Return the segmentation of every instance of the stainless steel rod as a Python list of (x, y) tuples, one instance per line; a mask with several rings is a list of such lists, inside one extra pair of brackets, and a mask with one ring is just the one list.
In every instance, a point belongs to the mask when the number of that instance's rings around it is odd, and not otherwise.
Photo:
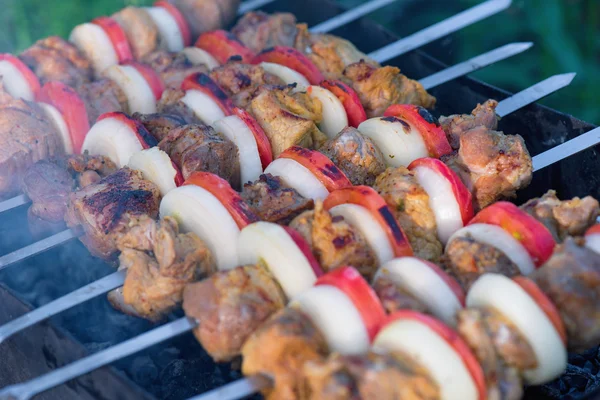
[(600, 126), (581, 135), (533, 157), (533, 169), (536, 171), (558, 162), (582, 151), (600, 144)]
[(351, 9), (328, 20), (318, 24), (309, 29), (311, 33), (323, 33), (330, 32), (337, 28), (355, 20), (376, 10), (397, 1), (395, 0), (373, 0), (371, 1)]
[(238, 15), (242, 15), (250, 11), (263, 7), (263, 6), (273, 2), (274, 0), (247, 0), (240, 4), (238, 11)]

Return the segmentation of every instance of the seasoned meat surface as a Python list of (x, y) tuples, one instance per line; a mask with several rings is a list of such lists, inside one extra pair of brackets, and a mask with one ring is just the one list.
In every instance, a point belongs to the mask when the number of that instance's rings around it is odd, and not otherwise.
[(82, 188), (90, 185), (111, 174), (117, 170), (116, 166), (109, 158), (102, 156), (90, 156), (86, 151), (84, 154), (74, 155), (69, 155), (65, 161), (67, 168), (77, 181), (77, 187)]
[(379, 354), (372, 351), (364, 355), (356, 356), (345, 356), (338, 354), (332, 354), (325, 360), (308, 361), (302, 370), (302, 388), (301, 399), (322, 400), (369, 399), (386, 400), (436, 400), (441, 398), (438, 386), (426, 370), (401, 353)]
[(326, 136), (318, 129), (317, 124), (322, 121), (322, 103), (313, 99), (306, 93), (300, 92), (292, 93), (293, 87), (261, 86), (254, 97), (250, 102), (248, 110), (262, 127), (270, 141), (274, 157), (278, 157), (281, 152), (294, 145), (310, 148), (318, 148), (327, 140)]
[(323, 208), (323, 203), (319, 200), (315, 205), (314, 211), (307, 211), (301, 214), (290, 223), (290, 227), (295, 229), (305, 238), (317, 260), (325, 271), (329, 271), (341, 266), (350, 265), (354, 267), (370, 281), (378, 266), (377, 257), (366, 241), (363, 235), (354, 227), (348, 223), (340, 216), (333, 216)]
[(91, 82), (82, 84), (76, 88), (78, 94), (85, 104), (89, 122), (91, 127), (95, 123), (99, 116), (105, 113), (119, 111), (128, 113), (129, 109), (127, 97), (117, 84), (109, 79), (101, 79)]
[(244, 184), (241, 196), (254, 212), (262, 221), (273, 222), (286, 225), (294, 218), (304, 211), (313, 208), (313, 200), (304, 198), (293, 188), (289, 187), (278, 177), (267, 174), (262, 174), (256, 182)]
[(298, 398), (298, 388), (301, 378), (300, 372), (304, 364), (309, 361), (316, 361), (326, 357), (328, 349), (325, 339), (310, 318), (294, 307), (286, 307), (275, 314), (264, 323), (255, 333), (251, 335), (242, 348), (243, 361), (242, 372), (247, 376), (260, 373), (272, 379), (274, 383), (273, 387), (264, 392), (266, 399), (293, 399)]
[(390, 66), (378, 67), (371, 65), (364, 61), (360, 61), (349, 65), (344, 69), (343, 74), (345, 79), (357, 93), (362, 103), (369, 118), (373, 117), (382, 116), (385, 110), (391, 105), (399, 103), (402, 104), (412, 104), (428, 108), (433, 108), (435, 104), (436, 100), (433, 96), (429, 95), (423, 87), (418, 81), (412, 80), (403, 75), (397, 67)]
[(240, 0), (167, 0), (176, 6), (185, 18), (189, 26), (194, 41), (201, 33), (217, 29), (225, 29), (235, 18), (240, 4)]
[(166, 88), (161, 98), (157, 104), (157, 110), (159, 114), (163, 114), (176, 115), (184, 119), (187, 124), (204, 124), (195, 114), (192, 109), (182, 102), (181, 99), (185, 96), (185, 92), (183, 90), (170, 88)]
[(117, 250), (116, 241), (121, 233), (126, 231), (132, 218), (145, 214), (154, 219), (158, 214), (160, 195), (159, 189), (151, 182), (143, 179), (141, 172), (125, 167), (95, 183), (70, 194), (68, 207), (65, 218), (68, 227), (82, 226), (85, 235), (80, 239), (93, 255), (103, 258), (111, 258)]
[(404, 167), (386, 169), (384, 173), (378, 176), (373, 187), (385, 200), (407, 236), (416, 256), (428, 260), (437, 262), (442, 254), (443, 248), (437, 237), (437, 227), (434, 213), (429, 204), (429, 197), (426, 191), (419, 185), (413, 172)]
[(531, 199), (520, 207), (545, 225), (553, 235), (557, 243), (563, 240), (568, 236), (582, 236), (588, 228), (595, 224), (597, 218), (600, 214), (600, 209), (598, 201), (591, 196), (587, 196), (582, 199), (576, 197), (570, 200), (559, 201), (554, 190), (549, 190), (540, 198)]
[(333, 161), (345, 174), (354, 185), (366, 185), (371, 186), (374, 184), (376, 177), (385, 171), (386, 165), (383, 155), (379, 149), (370, 138), (362, 135), (357, 129), (351, 127), (347, 127), (333, 138), (325, 142), (319, 150)]
[(184, 79), (189, 76), (195, 73), (208, 73), (208, 68), (204, 65), (195, 65), (188, 59), (184, 53), (173, 53), (163, 50), (157, 50), (145, 56), (143, 61), (159, 74), (165, 86), (172, 88), (179, 89)]
[(161, 39), (158, 28), (149, 14), (145, 9), (131, 6), (129, 6), (112, 15), (112, 18), (116, 20), (125, 33), (131, 49), (134, 59), (141, 60), (149, 54), (159, 48)]
[(226, 271), (219, 271), (203, 281), (187, 285), (184, 291), (183, 307), (187, 316), (194, 318), (199, 322), (199, 326), (195, 329), (194, 334), (208, 353), (218, 362), (230, 361), (239, 355), (246, 340), (273, 314), (284, 307), (286, 299), (277, 282), (263, 266), (242, 266)]
[(439, 119), (440, 126), (445, 132), (450, 144), (453, 149), (458, 149), (460, 145), (460, 138), (461, 134), (475, 128), (483, 126), (490, 130), (496, 130), (499, 118), (495, 112), (496, 107), (498, 103), (496, 100), (488, 100), (482, 104), (478, 104), (471, 114), (463, 114), (451, 115), (446, 117), (442, 116)]
[(171, 131), (186, 124), (186, 120), (177, 115), (161, 113), (149, 114), (134, 113), (132, 117), (144, 125), (144, 126), (153, 137), (159, 142), (168, 136)]
[(294, 45), (297, 33), (296, 22), (296, 17), (290, 13), (279, 13), (267, 14), (261, 11), (253, 11), (245, 14), (230, 31), (236, 37), (247, 47), (257, 53), (265, 49), (277, 46), (293, 47)]
[(52, 36), (38, 41), (19, 55), (19, 58), (33, 71), (40, 81), (41, 86), (50, 81), (59, 81), (72, 87), (76, 87), (84, 83), (90, 82), (93, 78), (93, 70), (89, 61), (75, 46), (63, 39), (57, 36)]
[(583, 239), (567, 238), (564, 243), (558, 246), (553, 255), (542, 267), (537, 269), (530, 276), (550, 299), (556, 307), (566, 328), (569, 348), (574, 351), (582, 351), (598, 345), (600, 341), (600, 255), (583, 246)]
[(386, 276), (379, 275), (372, 285), (373, 289), (377, 295), (387, 313), (390, 314), (397, 311), (404, 310), (412, 310), (427, 313), (429, 312), (427, 306), (417, 299), (410, 293), (401, 287)]
[(236, 189), (240, 189), (240, 170), (238, 150), (235, 144), (228, 139), (218, 133), (211, 127), (203, 125), (185, 125), (174, 129), (160, 142), (158, 147), (169, 155), (171, 159), (180, 169), (185, 180), (195, 171), (204, 171), (213, 173), (227, 180)]

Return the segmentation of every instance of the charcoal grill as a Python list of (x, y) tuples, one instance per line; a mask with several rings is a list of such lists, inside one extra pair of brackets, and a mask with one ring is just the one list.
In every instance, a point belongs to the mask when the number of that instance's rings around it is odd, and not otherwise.
[[(40, 395), (38, 399), (183, 399), (222, 385), (240, 377), (234, 366), (214, 364), (189, 333), (123, 360), (109, 368), (105, 368)], [(0, 387), (30, 379), (80, 358), (87, 353), (97, 351), (135, 336), (151, 328), (150, 323), (118, 313), (109, 306), (103, 296), (61, 314), (47, 322), (35, 326), (0, 345)], [(72, 242), (22, 262), (18, 266), (0, 274), (0, 325), (30, 311), (31, 305), (39, 306), (112, 272), (112, 267), (90, 256), (79, 242)], [(538, 105), (531, 105), (503, 119), (499, 128), (508, 133), (518, 133), (523, 136), (533, 156), (592, 129), (593, 125), (557, 111)], [(549, 188), (555, 189), (561, 198), (588, 195), (600, 198), (600, 178), (597, 155), (599, 145), (535, 173), (532, 184), (520, 193), (517, 203), (542, 194)], [(566, 375), (557, 383), (527, 390), (527, 399), (588, 398), (600, 399), (600, 354), (597, 348), (582, 356), (573, 357)], [(461, 78), (431, 90), (438, 100), (436, 114), (443, 115), (468, 112), (477, 104), (489, 98), (502, 99), (508, 96), (507, 92), (473, 79)], [(262, 7), (265, 12), (290, 11), (311, 26), (335, 16), (345, 10), (329, 0), (280, 0)], [(398, 39), (380, 26), (364, 18), (333, 32), (351, 41), (366, 53)], [(33, 238), (18, 228), (27, 225), (26, 208), (20, 208), (4, 216), (0, 231), (0, 253), (5, 254), (33, 242)], [(413, 78), (425, 77), (447, 66), (422, 51), (414, 51), (389, 62)], [(444, 42), (439, 41), (428, 47), (444, 49)]]

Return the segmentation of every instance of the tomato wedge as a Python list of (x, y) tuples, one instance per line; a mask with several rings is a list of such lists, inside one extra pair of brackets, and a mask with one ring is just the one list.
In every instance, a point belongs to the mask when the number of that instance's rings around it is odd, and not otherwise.
[(595, 225), (591, 227), (586, 231), (585, 235), (600, 234), (600, 224), (595, 224)]
[(254, 53), (240, 42), (233, 34), (224, 30), (216, 30), (214, 31), (205, 32), (201, 34), (195, 44), (195, 46), (208, 52), (221, 64), (225, 64), (232, 57), (239, 56), (244, 63), (250, 63), (254, 57)]
[(277, 46), (267, 49), (256, 55), (252, 61), (253, 64), (258, 64), (262, 62), (267, 62), (284, 65), (285, 66), (292, 69), (305, 76), (312, 85), (317, 85), (324, 80), (324, 76), (312, 61), (302, 53), (294, 48), (282, 46)]
[(326, 188), (330, 192), (340, 189), (353, 186), (352, 184), (343, 172), (325, 155), (315, 150), (312, 150), (298, 146), (292, 146), (279, 155), (279, 158), (286, 158), (294, 160), (309, 170)]
[(201, 187), (209, 192), (219, 200), (228, 211), (240, 229), (242, 229), (252, 223), (260, 220), (251, 210), (248, 205), (235, 190), (233, 190), (228, 182), (222, 178), (214, 174), (207, 172), (197, 171), (190, 175), (183, 185), (195, 185)]
[(281, 226), (285, 230), (305, 256), (317, 278), (322, 277), (325, 273), (313, 254), (310, 246), (302, 236), (302, 235), (292, 228), (287, 226)]
[(238, 107), (234, 107), (232, 113), (232, 114), (237, 116), (246, 124), (253, 134), (257, 144), (259, 155), (263, 169), (265, 169), (273, 160), (273, 155), (269, 139), (260, 124), (254, 119), (250, 113), (243, 109)]
[(356, 128), (367, 119), (366, 112), (356, 92), (349, 86), (338, 80), (323, 80), (320, 85), (334, 94), (341, 102), (346, 112), (350, 126)]
[(133, 60), (132, 52), (125, 33), (115, 19), (103, 16), (93, 19), (92, 22), (102, 28), (109, 38), (118, 57), (120, 63), (123, 63), (127, 61)]
[(5, 54), (0, 54), (0, 61), (5, 61), (11, 64), (18, 70), (29, 85), (32, 92), (36, 97), (41, 88), (41, 85), (38, 78), (32, 70), (24, 63), (18, 58), (8, 53), (3, 53)]
[(181, 85), (182, 90), (186, 91), (191, 89), (200, 91), (211, 97), (219, 106), (226, 115), (231, 115), (235, 107), (232, 101), (219, 85), (207, 75), (203, 73), (195, 73), (185, 78)]
[(154, 3), (154, 7), (159, 7), (163, 8), (173, 17), (177, 24), (183, 40), (184, 48), (190, 46), (192, 41), (192, 37), (190, 29), (188, 24), (184, 17), (178, 8), (166, 1), (158, 1)]
[(328, 210), (338, 205), (350, 203), (361, 206), (368, 210), (378, 222), (386, 233), (396, 257), (409, 256), (413, 256), (413, 250), (405, 234), (390, 210), (385, 201), (373, 188), (366, 186), (354, 186), (331, 192), (324, 202), (325, 209)]
[(158, 142), (155, 137), (150, 134), (143, 124), (122, 112), (110, 112), (102, 114), (98, 117), (97, 122), (108, 118), (112, 118), (116, 119), (130, 127), (137, 137), (141, 144), (143, 149), (147, 149), (158, 145)]

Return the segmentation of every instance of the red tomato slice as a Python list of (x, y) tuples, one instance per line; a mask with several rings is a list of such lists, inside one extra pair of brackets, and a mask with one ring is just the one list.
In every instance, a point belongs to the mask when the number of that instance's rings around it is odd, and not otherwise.
[(586, 231), (585, 235), (600, 234), (600, 224), (595, 224), (595, 225), (591, 227)]
[(41, 85), (38, 78), (32, 70), (24, 63), (18, 58), (8, 53), (3, 53), (5, 54), (0, 54), (0, 61), (6, 61), (12, 64), (22, 75), (28, 83), (33, 94), (36, 97), (41, 88)]
[(341, 290), (349, 297), (356, 308), (359, 312), (365, 325), (371, 341), (374, 339), (386, 317), (385, 311), (377, 295), (357, 270), (352, 267), (344, 266), (335, 269), (324, 275), (318, 279), (315, 285), (328, 285), (333, 286)]
[(100, 115), (96, 122), (109, 118), (114, 118), (127, 125), (128, 125), (135, 134), (141, 144), (143, 149), (147, 149), (158, 145), (158, 141), (149, 132), (140, 122), (132, 118), (126, 114), (121, 112), (111, 112)]
[(260, 125), (246, 110), (234, 106), (232, 114), (238, 116), (243, 121), (253, 134), (257, 144), (259, 155), (263, 169), (265, 169), (273, 160), (273, 155), (269, 139)]
[(302, 236), (294, 229), (287, 226), (281, 226), (290, 236), (295, 243), (305, 256), (317, 278), (322, 277), (325, 273), (316, 259), (313, 254), (310, 246)]
[(172, 161), (171, 162), (171, 163), (176, 172), (176, 174), (174, 178), (175, 184), (178, 187), (183, 185), (185, 181), (185, 180), (179, 167)]
[(315, 150), (312, 150), (298, 146), (292, 146), (280, 154), (278, 158), (286, 158), (294, 160), (309, 170), (326, 188), (330, 192), (344, 188), (351, 187), (352, 184), (343, 172), (325, 155)]
[(384, 113), (384, 117), (396, 117), (405, 120), (415, 127), (420, 132), (427, 147), (430, 156), (438, 158), (451, 153), (452, 149), (447, 139), (445, 132), (438, 126), (430, 113), (422, 107), (410, 104), (393, 104)]
[(292, 69), (305, 76), (312, 85), (317, 85), (324, 80), (324, 76), (311, 60), (302, 53), (294, 48), (282, 46), (276, 46), (272, 48), (264, 50), (255, 56), (252, 62), (254, 64), (258, 64), (262, 62), (267, 62), (279, 64)]
[(47, 82), (39, 92), (38, 99), (41, 102), (47, 103), (55, 107), (61, 114), (68, 128), (73, 148), (74, 154), (80, 154), (83, 143), (90, 128), (88, 117), (85, 104), (75, 90), (61, 82), (55, 81), (51, 82)]
[(123, 63), (127, 61), (133, 60), (132, 52), (125, 33), (115, 19), (108, 17), (99, 17), (92, 20), (93, 23), (101, 27), (108, 36), (118, 57), (120, 63)]
[(423, 158), (413, 161), (408, 167), (409, 171), (420, 166), (429, 168), (440, 175), (450, 183), (454, 195), (458, 203), (464, 226), (474, 217), (474, 211), (471, 193), (456, 173), (444, 163), (440, 160), (435, 158)]
[(154, 3), (154, 7), (160, 7), (165, 9), (175, 20), (178, 26), (183, 39), (184, 47), (190, 46), (192, 42), (192, 37), (190, 29), (188, 24), (181, 12), (173, 5), (166, 1), (158, 1)]
[(328, 210), (338, 205), (350, 203), (361, 206), (368, 210), (379, 223), (386, 233), (396, 257), (409, 256), (413, 256), (413, 252), (410, 244), (405, 234), (390, 210), (385, 201), (373, 188), (366, 186), (354, 186), (331, 192), (324, 202), (325, 209)]
[(536, 266), (539, 267), (549, 259), (553, 252), (556, 244), (552, 235), (548, 229), (540, 222), (510, 202), (501, 201), (493, 204), (483, 209), (470, 221), (468, 225), (478, 223), (485, 223), (499, 226), (510, 234), (522, 244), (532, 258)]
[(214, 30), (216, 31), (205, 32), (201, 34), (195, 44), (195, 46), (208, 52), (221, 64), (225, 64), (231, 57), (240, 56), (243, 63), (249, 63), (254, 57), (254, 53), (250, 49), (246, 47), (231, 33), (223, 30)]
[(203, 73), (195, 73), (185, 78), (181, 85), (182, 90), (186, 91), (191, 89), (200, 91), (211, 97), (219, 106), (226, 115), (231, 115), (235, 107), (232, 101), (219, 85), (207, 75)]
[(350, 126), (356, 128), (367, 119), (366, 112), (356, 92), (349, 86), (338, 80), (323, 80), (320, 85), (334, 94), (340, 100), (346, 111)]
[(156, 71), (147, 65), (139, 62), (131, 61), (127, 61), (122, 64), (127, 65), (134, 67), (143, 77), (150, 87), (157, 101), (160, 100), (165, 89), (164, 83)]
[(201, 187), (209, 192), (219, 200), (228, 211), (240, 229), (254, 222), (259, 221), (259, 218), (252, 212), (247, 203), (240, 197), (239, 193), (232, 189), (229, 183), (222, 178), (212, 173), (197, 171), (190, 175), (183, 185), (195, 185)]
[(558, 311), (553, 303), (543, 292), (535, 282), (528, 278), (523, 276), (518, 276), (513, 278), (513, 281), (519, 285), (536, 303), (539, 306), (549, 319), (561, 338), (566, 347), (567, 344), (567, 335), (565, 327)]
[(466, 305), (466, 294), (464, 290), (460, 284), (456, 280), (434, 263), (421, 259), (420, 260), (418, 260), (429, 267), (443, 280), (456, 296), (462, 306), (465, 307)]

